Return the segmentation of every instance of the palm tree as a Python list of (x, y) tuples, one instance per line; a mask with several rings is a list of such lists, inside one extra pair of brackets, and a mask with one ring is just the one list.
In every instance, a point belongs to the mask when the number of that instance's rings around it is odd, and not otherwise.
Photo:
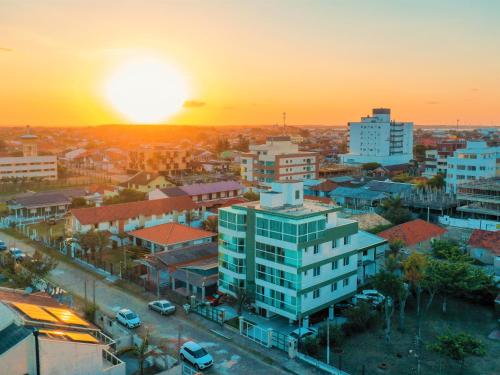
[(205, 220), (203, 221), (202, 226), (204, 230), (216, 233), (218, 232), (218, 220), (216, 216), (210, 216)]
[(144, 364), (146, 360), (150, 355), (148, 351), (149, 341), (149, 332), (147, 329), (143, 338), (142, 336), (142, 341), (140, 345), (139, 346), (135, 346), (133, 352), (137, 357), (137, 358), (139, 365), (140, 375), (144, 375)]

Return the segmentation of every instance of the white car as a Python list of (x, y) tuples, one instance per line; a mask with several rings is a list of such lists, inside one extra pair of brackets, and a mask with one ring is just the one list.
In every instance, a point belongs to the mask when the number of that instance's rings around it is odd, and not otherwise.
[(295, 330), (288, 335), (293, 338), (298, 340), (300, 338), (301, 340), (307, 337), (311, 336), (315, 337), (318, 333), (317, 329), (309, 327), (310, 328), (302, 327)]
[(211, 355), (202, 347), (198, 344), (192, 341), (188, 341), (182, 345), (180, 351), (180, 355), (181, 359), (186, 361), (190, 363), (198, 370), (209, 368), (213, 365), (213, 359)]
[(362, 294), (366, 296), (374, 302), (374, 303), (379, 304), (383, 303), (385, 300), (385, 296), (376, 290), (364, 290), (363, 289)]
[(157, 300), (155, 301), (149, 302), (148, 305), (149, 309), (159, 312), (162, 315), (166, 315), (175, 313), (176, 309), (175, 305), (173, 305), (170, 301), (166, 300)]
[(20, 249), (15, 247), (11, 248), (10, 247), (9, 251), (12, 257), (17, 261), (21, 261), (26, 258), (26, 254)]
[(116, 320), (121, 324), (129, 328), (135, 328), (140, 326), (141, 325), (141, 321), (138, 315), (131, 310), (129, 309), (124, 308), (124, 309), (119, 310), (116, 315)]

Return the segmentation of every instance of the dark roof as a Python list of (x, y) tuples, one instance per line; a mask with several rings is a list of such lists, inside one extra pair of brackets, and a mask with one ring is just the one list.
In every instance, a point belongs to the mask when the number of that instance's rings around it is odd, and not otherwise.
[(169, 197), (171, 197), (184, 196), (188, 194), (181, 189), (182, 188), (176, 187), (170, 187), (161, 189), (159, 190), (162, 192)]
[(9, 205), (20, 205), (27, 208), (32, 207), (40, 207), (57, 205), (61, 205), (70, 204), (71, 202), (70, 198), (60, 193), (37, 193), (31, 196), (19, 197), (9, 201)]
[(389, 181), (379, 181), (373, 180), (365, 184), (364, 188), (374, 191), (384, 192), (392, 194), (403, 194), (411, 192), (413, 189), (413, 184), (395, 182)]
[(386, 195), (383, 193), (360, 188), (338, 187), (330, 193), (330, 197), (339, 197), (360, 199), (372, 201), (379, 200), (386, 198)]
[(218, 253), (218, 242), (211, 242), (203, 244), (187, 247), (181, 249), (164, 251), (148, 256), (149, 257), (158, 259), (163, 263), (168, 266), (176, 266), (183, 265), (197, 261), (206, 258), (217, 257)]
[(19, 325), (12, 323), (0, 331), (0, 338), (1, 336), (0, 345), (0, 355), (1, 355), (22, 341), (27, 337), (32, 334), (31, 330), (21, 325)]

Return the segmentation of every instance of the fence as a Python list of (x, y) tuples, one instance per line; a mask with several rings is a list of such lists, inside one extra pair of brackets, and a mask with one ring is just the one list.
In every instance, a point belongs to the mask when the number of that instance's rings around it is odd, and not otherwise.
[(257, 343), (263, 346), (268, 347), (272, 347), (272, 338), (270, 338), (273, 329), (265, 329), (260, 327), (256, 324), (244, 319), (243, 317), (240, 317), (239, 326), (240, 324), (240, 334)]
[(224, 323), (225, 317), (225, 311), (222, 309), (220, 309), (203, 304), (198, 304), (191, 308), (191, 312), (192, 311), (206, 318), (222, 325)]
[(272, 346), (287, 352), (288, 348), (289, 337), (288, 335), (275, 330), (273, 330), (272, 333)]
[(300, 360), (309, 364), (330, 374), (335, 375), (349, 375), (349, 374), (341, 370), (340, 370), (333, 366), (329, 365), (324, 362), (318, 360), (318, 359), (314, 358), (302, 353), (298, 352), (297, 351), (296, 357)]
[(182, 365), (181, 372), (182, 370), (181, 375), (197, 375), (202, 373), (198, 371), (187, 364), (182, 362), (181, 367)]

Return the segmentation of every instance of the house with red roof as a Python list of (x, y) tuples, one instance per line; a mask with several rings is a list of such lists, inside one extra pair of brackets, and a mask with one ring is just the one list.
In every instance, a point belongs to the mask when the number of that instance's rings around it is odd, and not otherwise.
[(144, 247), (154, 253), (164, 251), (177, 249), (212, 242), (214, 238), (217, 234), (215, 233), (172, 222), (135, 230), (128, 233), (133, 244)]
[(472, 233), (468, 242), (469, 250), (469, 255), (473, 258), (486, 265), (494, 265), (495, 276), (500, 276), (500, 231), (490, 231), (475, 229)]
[(140, 201), (118, 204), (104, 206), (72, 209), (66, 223), (66, 227), (67, 233), (73, 235), (85, 233), (91, 230), (108, 231), (113, 235), (111, 239), (116, 242), (121, 243), (120, 235), (139, 228), (148, 227), (173, 222), (186, 223), (186, 214), (189, 210), (195, 218), (200, 214), (201, 206), (194, 202), (190, 197), (184, 196), (179, 197), (168, 198), (151, 201)]
[(431, 241), (440, 238), (447, 232), (447, 230), (437, 225), (425, 221), (421, 219), (417, 219), (392, 227), (377, 234), (378, 236), (386, 239), (390, 242), (397, 240), (400, 240), (404, 242), (407, 248), (418, 250), (427, 250), (430, 246)]

